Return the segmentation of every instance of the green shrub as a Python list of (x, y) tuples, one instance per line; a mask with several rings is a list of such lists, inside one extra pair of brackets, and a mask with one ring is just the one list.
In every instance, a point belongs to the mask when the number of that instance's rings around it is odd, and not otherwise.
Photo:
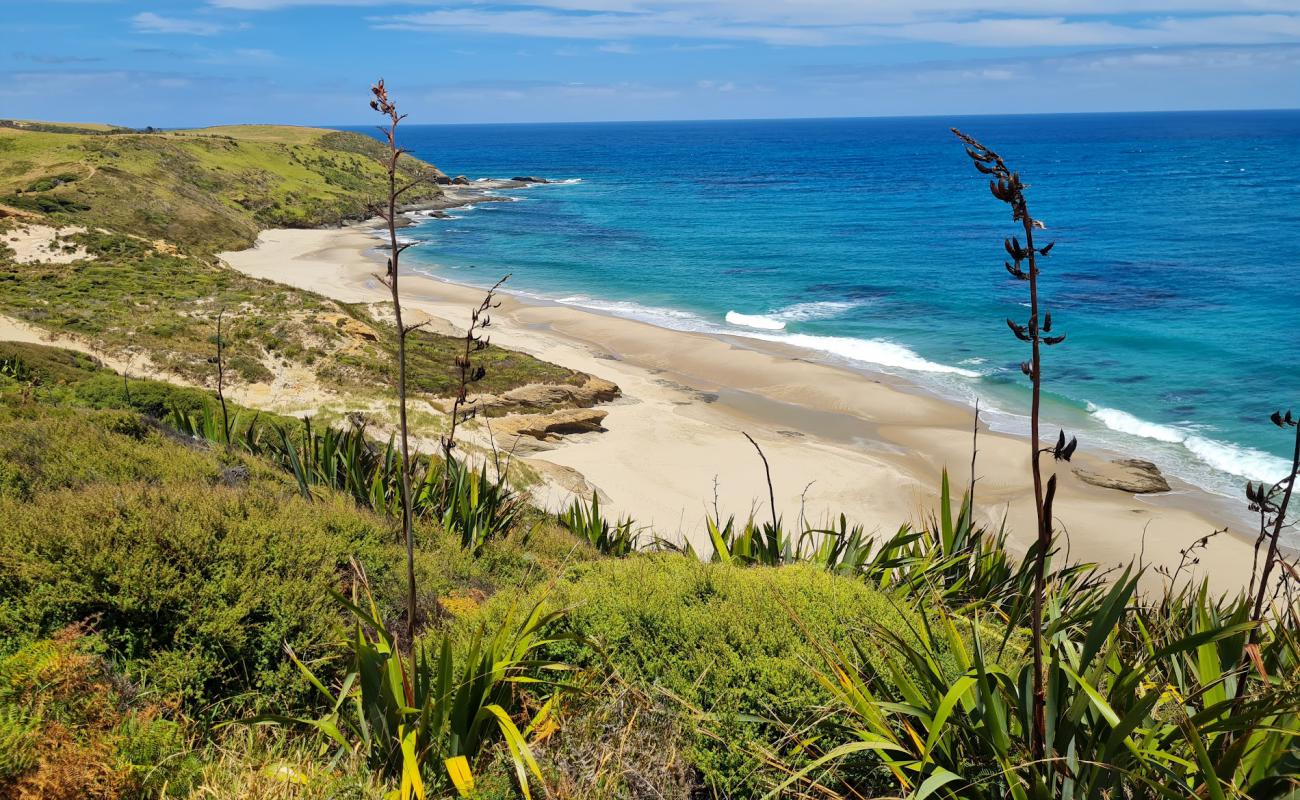
[[(919, 624), (916, 616), (858, 581), (830, 574), (814, 566), (801, 565), (773, 568), (704, 564), (677, 554), (654, 554), (580, 565), (557, 588), (555, 600), (571, 609), (567, 620), (572, 631), (595, 641), (624, 680), (680, 700), (683, 711), (701, 715), (693, 724), (710, 732), (695, 737), (688, 754), (706, 782), (720, 792), (744, 797), (763, 786), (758, 749), (768, 747), (769, 737), (779, 736), (785, 725), (756, 722), (753, 717), (786, 723), (806, 718), (831, 699), (817, 679), (815, 667), (824, 660), (817, 647), (847, 643), (870, 620), (904, 633)], [(572, 645), (574, 651), (561, 653), (569, 663), (599, 664), (602, 657), (595, 648)]]
[(28, 185), (26, 192), (44, 192), (49, 191), (63, 184), (75, 182), (79, 178), (78, 174), (64, 173), (56, 175), (50, 176), (39, 179)]

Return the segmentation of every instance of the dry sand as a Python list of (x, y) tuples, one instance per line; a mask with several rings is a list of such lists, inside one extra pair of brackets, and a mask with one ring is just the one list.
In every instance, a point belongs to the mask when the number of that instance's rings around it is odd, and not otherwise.
[[(956, 486), (964, 488), (969, 476), (972, 410), (925, 395), (898, 382), (808, 360), (811, 355), (777, 348), (758, 350), (752, 342), (662, 329), (640, 322), (505, 296), (491, 328), (493, 342), (618, 383), (625, 397), (607, 406), (606, 433), (573, 436), (555, 449), (529, 456), (576, 470), (605, 495), (613, 512), (627, 514), (665, 538), (703, 542), (703, 517), (716, 498), (725, 515), (769, 514), (762, 465), (742, 431), (756, 438), (770, 461), (778, 511), (791, 521), (803, 510), (814, 523), (841, 512), (875, 532), (892, 533), (902, 522), (922, 520), (936, 507), (941, 471), (948, 466)], [(1055, 516), (1068, 533), (1071, 557), (1114, 566), (1142, 554), (1147, 564), (1176, 568), (1184, 548), (1227, 522), (1221, 501), (1182, 483), (1169, 495), (1139, 497), (1089, 485), (1062, 468)], [(221, 256), (237, 270), (350, 302), (386, 300), (387, 290), (376, 281), (375, 239), (362, 227), (328, 230), (275, 230), (263, 232), (255, 248)], [(1034, 516), (1025, 439), (982, 431), (979, 440), (978, 514), (994, 525), (1006, 519), (1014, 546), (1023, 549), (1033, 540)], [(402, 276), (404, 303), (444, 322), (440, 328), (462, 327), (483, 291), (416, 275)], [(1252, 549), (1240, 530), (1212, 538), (1195, 570), (1220, 591), (1236, 591), (1249, 577)], [(1075, 458), (1100, 464), (1114, 454), (1081, 452)], [(553, 506), (569, 501), (565, 490), (555, 488), (547, 499)]]

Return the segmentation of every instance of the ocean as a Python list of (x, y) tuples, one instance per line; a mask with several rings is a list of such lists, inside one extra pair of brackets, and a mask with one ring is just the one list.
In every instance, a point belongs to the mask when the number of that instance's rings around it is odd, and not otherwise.
[(401, 141), (417, 156), (469, 178), (539, 175), (558, 183), (504, 193), (518, 201), (482, 203), (404, 230), (421, 244), (405, 256), (411, 269), (461, 283), (489, 285), (508, 271), (511, 291), (679, 329), (720, 333), (803, 346), (831, 363), (903, 377), (943, 396), (988, 407), (995, 428), (1025, 432), (1028, 387), (1019, 367), (1028, 349), (1011, 335), (1004, 320), (1026, 316), (1026, 286), (1005, 274), (1002, 238), (1020, 232), (947, 129), (956, 125), (998, 151), (1027, 182), (1031, 212), (1047, 224), (1039, 240), (1057, 244), (1042, 265), (1041, 294), (1066, 342), (1045, 354), (1046, 419), (1079, 436), (1082, 447), (1097, 446), (1153, 460), (1167, 472), (1223, 496), (1239, 497), (1246, 479), (1277, 479), (1289, 464), (1291, 437), (1268, 422), (1272, 410), (1300, 406), (1300, 111), (625, 123), (404, 126)]

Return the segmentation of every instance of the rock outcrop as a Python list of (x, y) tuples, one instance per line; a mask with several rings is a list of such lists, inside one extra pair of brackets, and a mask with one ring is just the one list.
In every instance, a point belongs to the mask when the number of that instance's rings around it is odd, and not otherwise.
[(618, 398), (622, 392), (615, 383), (592, 376), (588, 376), (582, 385), (558, 384), (530, 384), (510, 390), (500, 395), (481, 395), (473, 398), (477, 406), (487, 412), (500, 413), (534, 412), (560, 408), (586, 408)]
[(507, 442), (519, 436), (529, 437), (541, 441), (554, 442), (564, 435), (604, 431), (603, 422), (608, 412), (595, 409), (565, 409), (546, 414), (526, 414), (503, 417), (492, 421), (493, 433), (499, 442)]
[(549, 183), (549, 179), (532, 176), (515, 176), (510, 179), (511, 181), (528, 184), (545, 184)]
[(1140, 459), (1118, 459), (1105, 464), (1091, 466), (1075, 465), (1073, 471), (1084, 482), (1098, 486), (1136, 494), (1158, 493), (1170, 491), (1171, 486), (1154, 463)]

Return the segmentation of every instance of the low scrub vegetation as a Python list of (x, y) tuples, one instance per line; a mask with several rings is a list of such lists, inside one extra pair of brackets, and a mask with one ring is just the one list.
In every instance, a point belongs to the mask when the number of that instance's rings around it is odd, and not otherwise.
[[(261, 227), (314, 227), (367, 216), (368, 206), (382, 194), (383, 175), (374, 158), (379, 144), (364, 135), (317, 129), (253, 126), (170, 132), (100, 131), (28, 123), (20, 127), (0, 125), (0, 149), (6, 153), (6, 167), (0, 170), (0, 203), (50, 215), (61, 222), (167, 240), (189, 252), (211, 252), (250, 247)], [(403, 181), (439, 174), (432, 166), (409, 157), (400, 164)], [(408, 202), (434, 197), (440, 189), (431, 180), (409, 193)]]
[[(124, 234), (77, 233), (67, 235), (68, 242), (85, 248), (89, 256), (69, 264), (21, 263), (0, 257), (0, 312), (45, 329), (90, 341), (106, 355), (134, 364), (142, 371), (151, 367), (201, 385), (213, 379), (210, 357), (217, 313), (227, 308), (227, 367), (236, 384), (268, 383), (291, 368), (306, 369), (335, 392), (372, 396), (380, 387), (396, 385), (390, 338), (382, 334), (392, 326), (375, 319), (364, 306), (344, 305), (310, 293), (246, 276), (208, 258), (179, 256)], [(458, 384), (453, 359), (458, 340), (418, 329), (408, 339), (412, 394), (447, 398)], [(586, 376), (513, 351), (491, 346), (477, 355), (491, 370), (477, 391), (496, 394), (529, 383), (581, 384)]]
[[(500, 797), (579, 786), (583, 797), (636, 797), (648, 747), (660, 779), (688, 792), (724, 797), (800, 795), (863, 797), (900, 795), (1090, 797), (1099, 792), (1159, 796), (1282, 797), (1297, 786), (1297, 619), (1288, 611), (1257, 627), (1241, 600), (1215, 599), (1193, 586), (1153, 598), (1134, 594), (1134, 575), (1102, 576), (1086, 566), (1047, 564), (1051, 745), (1070, 758), (1036, 784), (1026, 778), (1026, 592), (1036, 562), (1009, 554), (1002, 536), (971, 526), (968, 500), (946, 499), (930, 524), (861, 546), (863, 555), (826, 560), (830, 545), (756, 547), (781, 558), (737, 560), (735, 542), (707, 562), (675, 552), (600, 554), (585, 531), (608, 532), (597, 503), (559, 522), (525, 509), (477, 548), (434, 515), (417, 516), (415, 551), (420, 612), (417, 648), (402, 643), (404, 554), (389, 509), (370, 509), (362, 496), (321, 480), (305, 495), (293, 467), (271, 454), (204, 444), (147, 414), (162, 405), (215, 410), (213, 397), (140, 381), (131, 404), (87, 357), (46, 348), (10, 348), (0, 387), (0, 562), (0, 651), (19, 659), (54, 648), (77, 654), (121, 696), (109, 703), (120, 717), (99, 719), (105, 699), (90, 682), (64, 706), (13, 694), (3, 701), (0, 748), (9, 786), (51, 785), (59, 759), (33, 744), (70, 736), (99, 755), (77, 758), (110, 797), (155, 797), (163, 774), (171, 797), (216, 790), (274, 793), (288, 782), (300, 796), (379, 796), (419, 780), (426, 795)], [(383, 723), (394, 749), (358, 750), (364, 731), (330, 733), (369, 691), (445, 680), (447, 662), (457, 679), (419, 703), (374, 697), (394, 714), (405, 703), (425, 715)], [(474, 700), (481, 744), (468, 750), (434, 710), (445, 696), (500, 668), (512, 679)], [(794, 537), (856, 536), (847, 523)], [(257, 718), (295, 723), (273, 728), (218, 725)], [(644, 749), (614, 749), (601, 733), (611, 730)], [(314, 755), (329, 740), (340, 748), (327, 762)], [(157, 758), (178, 771), (134, 769)], [(358, 583), (353, 559), (369, 573)]]

